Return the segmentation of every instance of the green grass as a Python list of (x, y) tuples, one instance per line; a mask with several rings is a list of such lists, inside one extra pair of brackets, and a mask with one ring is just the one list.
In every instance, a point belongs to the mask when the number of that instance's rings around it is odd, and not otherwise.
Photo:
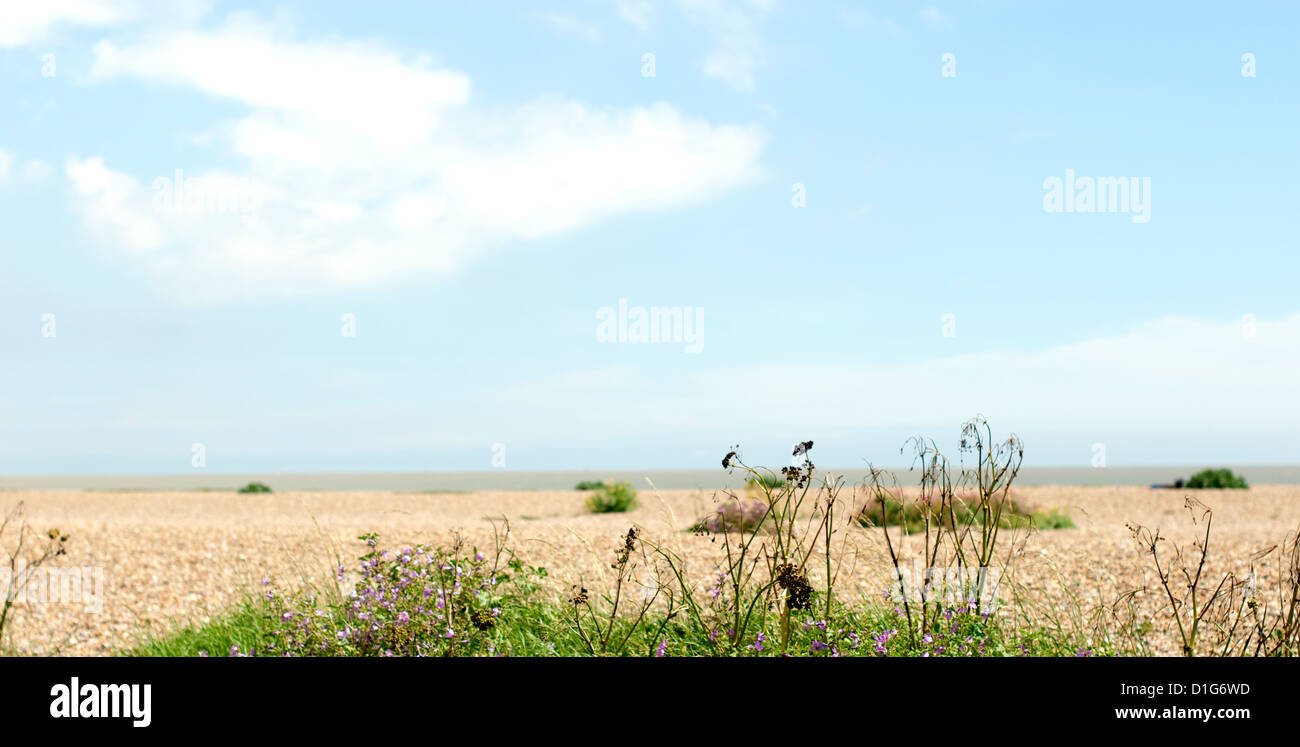
[(1195, 474), (1187, 480), (1184, 487), (1191, 489), (1247, 489), (1249, 486), (1244, 478), (1236, 475), (1229, 469), (1223, 468), (1221, 469), (1205, 469)]
[(252, 482), (238, 490), (238, 493), (245, 494), (268, 494), (273, 492), (271, 488), (265, 484), (260, 482)]
[(134, 647), (122, 653), (127, 656), (160, 657), (192, 657), (204, 655), (219, 656), (228, 656), (235, 645), (242, 652), (253, 651), (261, 645), (267, 630), (263, 610), (256, 600), (250, 596), (225, 613), (205, 623), (174, 626), (158, 635), (146, 634)]
[[(777, 631), (769, 626), (740, 641), (726, 641), (725, 630), (711, 640), (679, 616), (666, 620), (663, 614), (652, 614), (635, 626), (630, 619), (615, 620), (612, 638), (628, 640), (615, 655), (637, 657), (665, 655), (736, 657), (769, 656), (829, 656), (834, 652), (842, 656), (939, 657), (1075, 656), (1086, 650), (1087, 655), (1114, 655), (1108, 645), (1094, 646), (1073, 635), (1050, 628), (1017, 628), (1003, 618), (960, 613), (953, 616), (945, 629), (927, 641), (921, 636), (907, 636), (908, 621), (890, 606), (864, 600), (854, 605), (835, 604), (829, 622), (812, 613), (796, 620), (786, 651), (779, 650)], [(277, 626), (268, 607), (252, 596), (222, 616), (203, 624), (186, 625), (145, 639), (120, 655), (151, 657), (229, 656), (234, 646), (240, 654), (269, 655), (263, 646)], [(491, 632), (494, 650), (506, 656), (543, 657), (584, 657), (592, 655), (572, 624), (571, 606), (530, 597), (511, 603)]]

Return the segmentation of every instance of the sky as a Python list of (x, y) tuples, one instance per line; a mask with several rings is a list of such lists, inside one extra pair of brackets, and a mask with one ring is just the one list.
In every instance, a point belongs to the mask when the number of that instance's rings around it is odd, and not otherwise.
[(1020, 435), (1027, 466), (1300, 463), (1300, 314), (1297, 203), (1300, 8), (1291, 3), (833, 2), (758, 0), (232, 4), (200, 1), (48, 0), (0, 4), (0, 472), (10, 474), (712, 468), (737, 443), (750, 463), (784, 465), (795, 442), (813, 438), (818, 465), (907, 464), (903, 441), (923, 434), (951, 453), (964, 420), (982, 414), (997, 436)]

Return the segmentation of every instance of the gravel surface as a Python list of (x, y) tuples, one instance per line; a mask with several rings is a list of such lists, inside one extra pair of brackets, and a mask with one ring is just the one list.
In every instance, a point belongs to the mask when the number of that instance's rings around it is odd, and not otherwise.
[[(104, 582), (102, 610), (89, 613), (83, 604), (26, 602), (15, 606), (6, 652), (42, 655), (108, 655), (131, 643), (145, 630), (204, 618), (223, 609), (269, 574), (283, 582), (328, 579), (336, 551), (349, 560), (360, 554), (359, 533), (378, 531), (386, 542), (447, 542), (455, 532), (482, 548), (492, 546), (494, 516), (509, 518), (512, 549), (531, 563), (547, 566), (557, 596), (579, 582), (597, 589), (622, 534), (635, 523), (647, 537), (672, 544), (686, 558), (690, 572), (704, 584), (718, 564), (722, 543), (682, 531), (713, 507), (713, 495), (705, 491), (641, 491), (641, 507), (627, 514), (584, 514), (582, 493), (570, 491), (516, 491), (429, 494), (378, 492), (290, 492), (267, 495), (193, 492), (0, 491), (0, 511), (24, 502), (30, 526), (41, 533), (54, 527), (71, 536), (57, 567), (102, 567)], [(1089, 608), (1132, 588), (1155, 588), (1156, 578), (1126, 524), (1160, 527), (1163, 536), (1190, 545), (1199, 535), (1183, 503), (1188, 492), (1137, 487), (1030, 487), (1016, 490), (1017, 498), (1039, 508), (1063, 508), (1078, 528), (1003, 536), (1003, 545), (1017, 547), (1009, 575), (1043, 608), (1061, 610), (1068, 591)], [(1300, 485), (1272, 485), (1241, 491), (1196, 491), (1196, 498), (1215, 508), (1207, 578), (1218, 578), (1224, 571), (1247, 573), (1253, 553), (1279, 542), (1300, 525)], [(837, 593), (878, 597), (888, 582), (888, 563), (880, 530), (853, 529), (840, 536)], [(1168, 621), (1154, 614), (1161, 597), (1148, 592), (1137, 597), (1139, 615), (1157, 627), (1151, 639), (1158, 654), (1177, 653)], [(1260, 591), (1276, 593), (1275, 570), (1261, 574)], [(904, 542), (905, 557), (921, 552), (919, 538)], [(824, 583), (824, 573), (812, 572), (814, 583)], [(12, 550), (12, 530), (2, 540)]]

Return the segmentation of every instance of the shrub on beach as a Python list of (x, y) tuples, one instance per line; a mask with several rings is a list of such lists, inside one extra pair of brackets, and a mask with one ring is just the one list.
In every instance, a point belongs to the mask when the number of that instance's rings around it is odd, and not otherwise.
[(1191, 476), (1183, 486), (1190, 489), (1247, 489), (1249, 486), (1243, 477), (1235, 475), (1231, 470), (1225, 468), (1221, 469), (1205, 469)]
[(602, 481), (581, 481), (575, 486), (575, 490), (582, 491), (586, 491), (597, 490), (605, 487), (605, 483)]
[(764, 501), (756, 499), (744, 501), (737, 498), (718, 505), (709, 515), (700, 519), (691, 527), (691, 531), (696, 533), (753, 532), (757, 530), (768, 513), (769, 507)]
[[(932, 527), (942, 526), (950, 530), (955, 522), (957, 526), (983, 525), (985, 521), (984, 512), (959, 499), (946, 504), (941, 508), (918, 501), (902, 501), (889, 497), (882, 503), (877, 499), (864, 504), (857, 520), (863, 527), (900, 526), (909, 534), (924, 531), (927, 516)], [(1076, 527), (1068, 515), (1056, 509), (1048, 511), (1032, 509), (1010, 498), (991, 502), (989, 516), (995, 516), (998, 528), (1013, 528), (1062, 529)]]
[(252, 494), (273, 493), (272, 489), (266, 484), (259, 482), (252, 482), (238, 490), (238, 493), (245, 494)]
[(752, 489), (760, 490), (765, 487), (770, 490), (776, 490), (784, 487), (787, 480), (784, 476), (771, 473), (760, 473), (748, 478), (745, 483), (746, 487)]
[(625, 512), (637, 506), (637, 492), (626, 482), (616, 482), (611, 484), (602, 484), (587, 497), (585, 503), (588, 510), (593, 513), (610, 513)]

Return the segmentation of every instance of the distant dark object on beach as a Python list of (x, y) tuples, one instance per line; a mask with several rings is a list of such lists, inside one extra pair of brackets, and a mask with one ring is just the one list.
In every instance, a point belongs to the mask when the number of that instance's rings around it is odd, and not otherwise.
[(580, 481), (575, 487), (576, 490), (581, 491), (598, 490), (605, 487), (605, 483), (602, 481)]
[(265, 484), (260, 482), (252, 482), (243, 487), (238, 490), (238, 493), (245, 494), (251, 494), (256, 493), (260, 494), (273, 492), (271, 488)]
[(1235, 475), (1231, 470), (1225, 468), (1221, 469), (1204, 469), (1185, 481), (1181, 478), (1176, 479), (1173, 484), (1154, 484), (1150, 487), (1157, 489), (1247, 489), (1249, 486), (1243, 477)]

